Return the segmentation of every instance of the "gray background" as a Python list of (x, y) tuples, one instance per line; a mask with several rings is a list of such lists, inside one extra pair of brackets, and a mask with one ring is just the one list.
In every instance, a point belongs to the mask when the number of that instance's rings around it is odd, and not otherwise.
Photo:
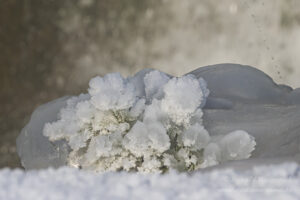
[(143, 68), (148, 67), (156, 68), (171, 74), (179, 76), (200, 66), (219, 63), (229, 62), (252, 65), (266, 72), (278, 82), (287, 84), (298, 88), (300, 71), (298, 64), (300, 60), (300, 1), (296, 0), (241, 0), (224, 0), (220, 1), (204, 0), (104, 0), (0, 0), (0, 167), (20, 167), (19, 161), (16, 155), (15, 140), (21, 129), (28, 121), (33, 110), (39, 105), (56, 98), (68, 94), (75, 95), (86, 90), (88, 81), (91, 77), (111, 72), (119, 72), (126, 76), (130, 75)]

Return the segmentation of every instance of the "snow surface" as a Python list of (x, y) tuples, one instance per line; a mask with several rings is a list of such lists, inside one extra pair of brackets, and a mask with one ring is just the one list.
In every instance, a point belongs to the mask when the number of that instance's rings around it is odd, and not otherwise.
[(153, 174), (146, 175), (134, 173), (122, 173), (114, 172), (99, 174), (65, 167), (56, 170), (52, 169), (26, 171), (5, 169), (0, 171), (0, 199), (11, 200), (61, 200), (104, 199), (108, 200), (135, 199), (155, 200), (198, 199), (234, 199), (238, 200), (255, 199), (289, 200), (300, 198), (300, 166), (294, 163), (287, 163), (279, 165), (254, 167), (253, 169), (241, 172), (237, 172), (231, 169), (215, 170), (207, 172), (203, 172), (199, 171), (192, 174), (181, 173), (179, 174), (173, 171), (165, 175)]

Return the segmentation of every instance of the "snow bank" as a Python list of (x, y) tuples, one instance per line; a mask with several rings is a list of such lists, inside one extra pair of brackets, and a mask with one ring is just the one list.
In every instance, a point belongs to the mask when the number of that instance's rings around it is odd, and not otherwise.
[(156, 174), (146, 175), (131, 173), (107, 173), (101, 174), (84, 171), (71, 168), (61, 168), (57, 170), (50, 169), (37, 171), (26, 171), (5, 169), (0, 171), (0, 199), (11, 200), (30, 200), (35, 199), (44, 200), (53, 199), (57, 200), (108, 199), (151, 199), (155, 200), (184, 199), (244, 199), (283, 199), (287, 200), (300, 198), (300, 166), (292, 163), (279, 165), (255, 167), (253, 169), (238, 173), (232, 170), (222, 170), (207, 172), (196, 172), (190, 175), (183, 173), (180, 174), (173, 172), (163, 175)]

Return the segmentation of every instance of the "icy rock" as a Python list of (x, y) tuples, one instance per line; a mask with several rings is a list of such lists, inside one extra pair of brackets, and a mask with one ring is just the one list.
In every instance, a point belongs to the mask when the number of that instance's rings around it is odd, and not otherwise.
[[(246, 152), (252, 150), (253, 144), (251, 137), (246, 137), (242, 140), (237, 137), (228, 137), (220, 144), (225, 135), (233, 133), (237, 130), (243, 130), (255, 138), (256, 146), (249, 161), (236, 161), (222, 164), (216, 167), (228, 166), (237, 168), (245, 163), (263, 162), (270, 160), (282, 159), (300, 162), (300, 129), (298, 123), (300, 116), (300, 92), (284, 85), (278, 85), (268, 76), (262, 72), (252, 67), (234, 64), (221, 64), (200, 68), (190, 73), (199, 80), (205, 80), (207, 84), (202, 83), (200, 89), (194, 86), (193, 92), (186, 96), (176, 92), (176, 87), (181, 84), (169, 75), (163, 75), (150, 69), (146, 69), (127, 79), (119, 79), (124, 84), (115, 86), (114, 94), (121, 98), (127, 99), (130, 104), (124, 104), (117, 99), (104, 98), (100, 97), (100, 104), (94, 104), (103, 110), (103, 102), (112, 102), (119, 108), (126, 109), (130, 106), (128, 117), (141, 120), (141, 125), (145, 126), (145, 133), (152, 129), (148, 125), (159, 119), (160, 124), (158, 134), (165, 134), (162, 126), (167, 129), (174, 123), (186, 128), (185, 137), (179, 138), (186, 147), (180, 150), (179, 156), (190, 159), (190, 163), (195, 162), (194, 156), (188, 155), (186, 148), (197, 149), (194, 145), (205, 145), (203, 166), (210, 166), (218, 164), (222, 161), (224, 144), (242, 141), (247, 141), (245, 146)], [(18, 153), (22, 161), (23, 166), (27, 169), (52, 166), (56, 167), (66, 165), (70, 151), (70, 143), (64, 140), (50, 142), (43, 134), (44, 123), (58, 121), (57, 116), (61, 109), (66, 106), (67, 98), (63, 98), (44, 105), (37, 109), (33, 114), (30, 122), (22, 131), (17, 141)], [(88, 110), (89, 104), (83, 102), (82, 105), (78, 104), (76, 116), (80, 116), (81, 122), (85, 123), (90, 117)], [(145, 157), (144, 170), (151, 170), (150, 166), (158, 165), (158, 161), (149, 157)], [(198, 123), (205, 128), (203, 132), (188, 131), (189, 125)], [(122, 160), (124, 168), (130, 169), (134, 164), (133, 160)], [(170, 155), (165, 155), (164, 162), (174, 165), (174, 158)], [(149, 137), (146, 141), (151, 145), (153, 141), (158, 141), (154, 134), (154, 138)], [(162, 88), (154, 84), (148, 87), (144, 84), (161, 82)], [(169, 146), (154, 146), (160, 152)], [(89, 156), (93, 157), (97, 148), (91, 148)], [(92, 118), (102, 123), (103, 116)], [(114, 153), (104, 151), (108, 146), (103, 146), (106, 148), (97, 153)], [(98, 94), (97, 87), (94, 93), (91, 89), (91, 95)], [(188, 97), (188, 104), (180, 99)], [(182, 91), (187, 90), (186, 86), (182, 83)], [(153, 78), (149, 73), (160, 75)], [(150, 106), (149, 103), (151, 98), (155, 99)], [(136, 147), (129, 144), (128, 149)], [(91, 127), (97, 131), (100, 127)], [(240, 154), (249, 158), (249, 154)], [(205, 135), (205, 131), (209, 132), (209, 136)], [(239, 148), (238, 144), (232, 148)], [(122, 113), (118, 119), (122, 119)], [(133, 91), (132, 85), (136, 86)], [(165, 138), (166, 144), (169, 139)], [(190, 85), (193, 86), (193, 80)]]

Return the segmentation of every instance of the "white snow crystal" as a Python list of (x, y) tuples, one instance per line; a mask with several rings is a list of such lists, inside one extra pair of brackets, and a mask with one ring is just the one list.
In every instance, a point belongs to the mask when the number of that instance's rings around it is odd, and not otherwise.
[(150, 151), (153, 151), (158, 154), (163, 152), (169, 149), (170, 145), (170, 140), (165, 128), (164, 128), (162, 124), (156, 123), (151, 124), (146, 124), (139, 121), (137, 121), (130, 131), (126, 134), (125, 139), (126, 142), (124, 146), (134, 154), (138, 156), (141, 156), (153, 153)]
[(93, 116), (94, 111), (95, 113), (95, 108), (91, 103), (91, 102), (87, 100), (85, 101), (79, 102), (76, 106), (76, 114), (79, 120), (83, 123), (89, 123), (89, 122)]
[(145, 106), (146, 100), (143, 98), (142, 98), (138, 100), (133, 106), (130, 110), (129, 112), (129, 116), (133, 118), (136, 118), (141, 115), (145, 108)]
[(213, 166), (219, 164), (221, 160), (221, 150), (219, 146), (215, 143), (212, 142), (207, 145), (204, 151), (204, 157), (203, 168), (206, 167)]
[(189, 147), (194, 150), (199, 150), (205, 148), (210, 140), (210, 137), (207, 131), (203, 126), (198, 123), (191, 125), (187, 130), (186, 130), (182, 133), (181, 138), (182, 141), (184, 146)]
[(170, 115), (171, 119), (177, 124), (185, 124), (189, 123), (189, 120), (191, 116), (201, 105), (204, 100), (208, 94), (208, 89), (203, 90), (204, 85), (201, 86), (203, 83), (202, 79), (201, 82), (192, 75), (188, 75), (178, 78), (172, 78), (164, 87), (165, 96), (162, 102), (162, 110)]
[(219, 141), (220, 146), (222, 150), (222, 159), (229, 160), (237, 160), (245, 158), (249, 158), (251, 156), (251, 152), (253, 151), (256, 144), (256, 143), (253, 137), (246, 132), (241, 130), (237, 130), (226, 135)]
[(152, 98), (161, 99), (163, 96), (163, 86), (168, 82), (170, 78), (164, 73), (155, 70), (151, 72), (147, 73), (144, 78), (145, 90), (146, 98), (151, 100)]
[(115, 73), (106, 75), (102, 78), (100, 77), (96, 77), (91, 80), (89, 84), (90, 86), (89, 93), (91, 96), (91, 101), (93, 105), (97, 108), (101, 110), (108, 110), (113, 109), (117, 110), (130, 108), (136, 101), (136, 95), (134, 85), (128, 82), (118, 73)]

